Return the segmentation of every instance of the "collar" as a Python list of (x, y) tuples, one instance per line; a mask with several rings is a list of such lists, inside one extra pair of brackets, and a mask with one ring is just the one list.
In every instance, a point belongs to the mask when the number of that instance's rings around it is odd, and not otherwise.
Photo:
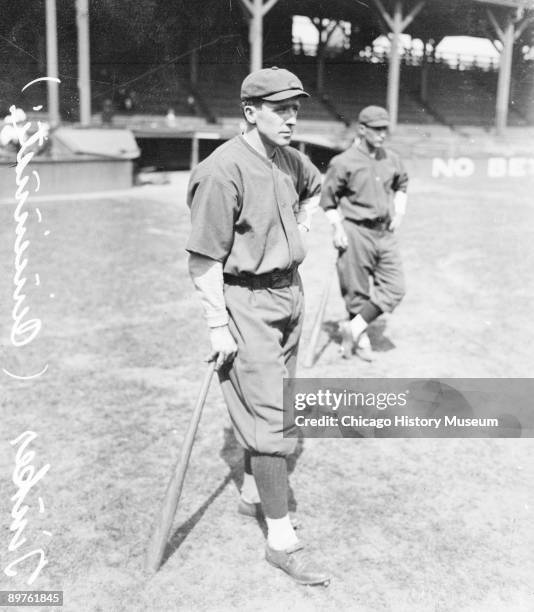
[(358, 151), (370, 159), (373, 159), (378, 161), (383, 159), (387, 156), (386, 152), (384, 148), (377, 149), (375, 156), (372, 156), (365, 145), (363, 140), (357, 140), (354, 145), (357, 151)]
[(261, 153), (249, 143), (242, 133), (238, 138), (247, 149), (269, 166), (273, 164), (278, 152), (279, 147), (275, 147), (273, 153), (269, 158)]

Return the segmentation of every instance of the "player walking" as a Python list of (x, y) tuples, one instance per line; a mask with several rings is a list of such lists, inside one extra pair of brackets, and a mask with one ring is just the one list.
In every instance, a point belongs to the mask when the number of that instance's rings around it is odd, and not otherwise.
[[(405, 293), (402, 266), (395, 230), (399, 227), (406, 209), (408, 177), (397, 154), (385, 148), (384, 144), (389, 124), (389, 117), (386, 110), (377, 106), (370, 106), (363, 109), (359, 115), (358, 138), (350, 148), (331, 160), (323, 185), (320, 205), (325, 211), (332, 225), (334, 246), (339, 252), (337, 267), (341, 291), (350, 320), (341, 324), (343, 356), (349, 359), (355, 347), (357, 355), (368, 361), (372, 360), (371, 346), (365, 330), (370, 323), (384, 312), (392, 312), (402, 299)], [(372, 298), (369, 281), (370, 276), (374, 283)]]
[(312, 562), (296, 536), (288, 514), (288, 488), (287, 457), (295, 450), (296, 438), (284, 438), (282, 378), (294, 376), (303, 315), (303, 292), (297, 268), (305, 256), (304, 235), (309, 231), (309, 208), (317, 203), (321, 183), (319, 172), (306, 157), (288, 146), (295, 126), (301, 98), (308, 96), (298, 78), (289, 71), (274, 67), (253, 72), (242, 83), (241, 102), (246, 125), (245, 133), (225, 143), (194, 169), (190, 178), (188, 202), (191, 209), (192, 229), (188, 244), (190, 273), (202, 300), (209, 329), (212, 349), (211, 359), (215, 359), (221, 385), (236, 437), (245, 450), (245, 475), (239, 508), (241, 512), (254, 514), (259, 501), (268, 527), (266, 559), (304, 585), (328, 582), (328, 574)]

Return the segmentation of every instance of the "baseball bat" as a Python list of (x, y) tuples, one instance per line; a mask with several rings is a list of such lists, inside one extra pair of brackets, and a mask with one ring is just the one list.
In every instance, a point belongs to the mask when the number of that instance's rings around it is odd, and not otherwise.
[(191, 418), (182, 447), (180, 456), (175, 465), (168, 485), (158, 518), (155, 523), (147, 552), (145, 566), (147, 570), (155, 572), (159, 569), (167, 542), (169, 538), (178, 503), (180, 498), (191, 453), (198, 426), (214, 371), (215, 361), (211, 361), (204, 378)]
[(308, 368), (312, 366), (315, 358), (316, 349), (327, 304), (332, 280), (332, 274), (328, 274), (327, 278), (325, 282), (318, 311), (317, 312), (312, 331), (310, 341), (304, 363), (304, 367)]

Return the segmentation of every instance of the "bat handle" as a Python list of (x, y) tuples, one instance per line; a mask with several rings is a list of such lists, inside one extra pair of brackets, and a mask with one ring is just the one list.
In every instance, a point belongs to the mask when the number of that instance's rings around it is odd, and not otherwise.
[(203, 380), (182, 446), (180, 456), (175, 465), (165, 495), (163, 504), (157, 521), (154, 527), (146, 558), (146, 568), (154, 573), (159, 569), (166, 545), (169, 538), (181, 493), (197, 429), (215, 368), (215, 361), (211, 361), (209, 365)]

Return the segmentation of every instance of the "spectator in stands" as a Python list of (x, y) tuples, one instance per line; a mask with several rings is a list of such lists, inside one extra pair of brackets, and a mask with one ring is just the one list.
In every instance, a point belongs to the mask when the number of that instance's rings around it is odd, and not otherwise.
[(101, 115), (101, 120), (103, 124), (107, 125), (111, 125), (113, 122), (114, 110), (112, 100), (108, 98), (104, 100)]
[(134, 107), (134, 99), (131, 92), (125, 87), (121, 87), (118, 91), (119, 109), (126, 112), (131, 112)]
[(197, 115), (197, 105), (195, 97), (193, 94), (189, 94), (186, 101), (189, 112), (193, 115)]

